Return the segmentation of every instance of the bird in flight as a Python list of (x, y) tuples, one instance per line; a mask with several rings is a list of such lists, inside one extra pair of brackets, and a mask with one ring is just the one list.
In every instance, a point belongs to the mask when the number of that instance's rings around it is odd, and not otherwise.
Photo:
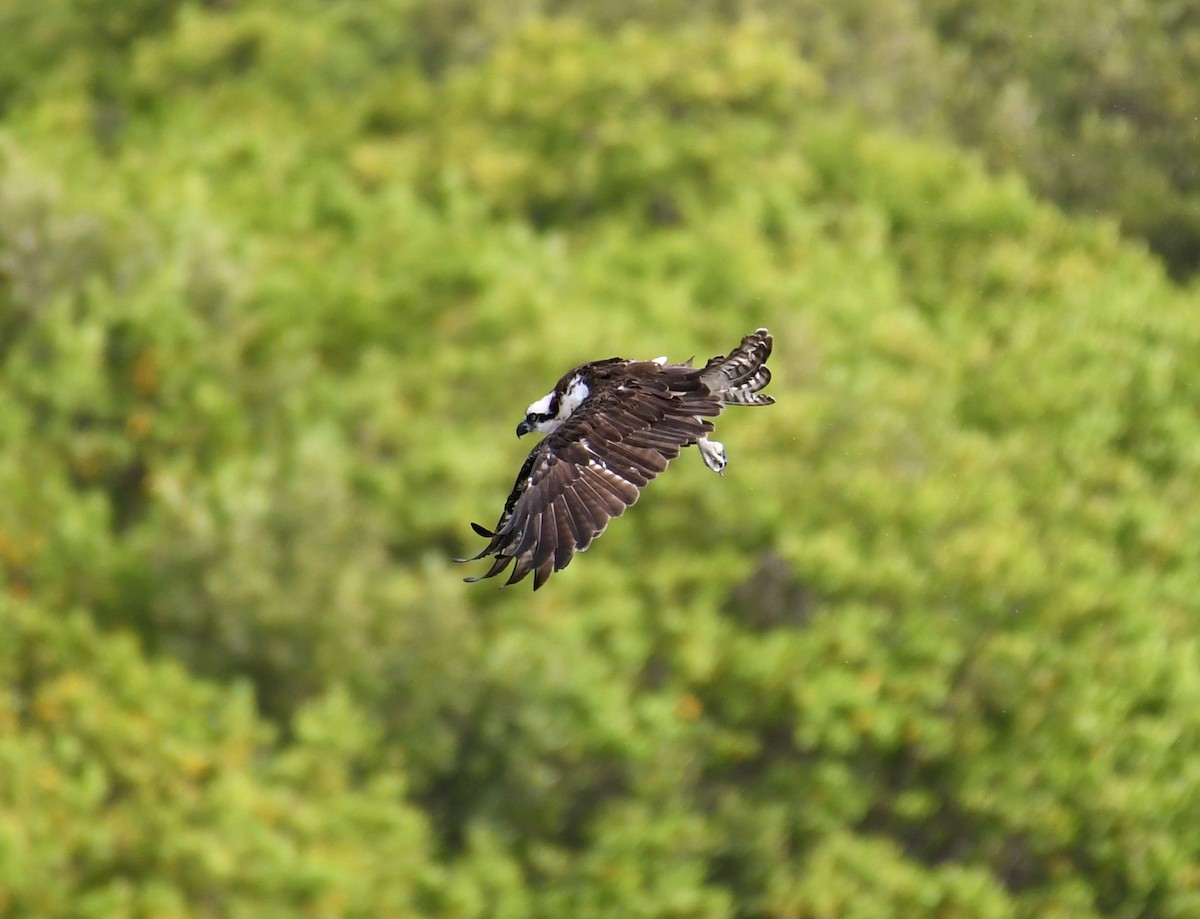
[(512, 563), (514, 567), (504, 587), (534, 573), (534, 591), (541, 587), (552, 572), (565, 568), (575, 553), (585, 551), (609, 523), (637, 501), (641, 488), (663, 471), (685, 446), (696, 445), (707, 467), (722, 474), (727, 462), (724, 446), (708, 437), (725, 405), (771, 405), (774, 399), (759, 392), (772, 379), (766, 363), (772, 349), (772, 336), (761, 328), (746, 336), (728, 356), (716, 355), (701, 368), (694, 368), (691, 362), (668, 364), (666, 356), (646, 362), (614, 358), (586, 363), (566, 373), (547, 395), (530, 405), (516, 432), (518, 437), (534, 431), (545, 435), (525, 459), (494, 531), (472, 522), (473, 530), (490, 541), (476, 557), (455, 560), (464, 563), (494, 556), (489, 571), (467, 582), (498, 576)]

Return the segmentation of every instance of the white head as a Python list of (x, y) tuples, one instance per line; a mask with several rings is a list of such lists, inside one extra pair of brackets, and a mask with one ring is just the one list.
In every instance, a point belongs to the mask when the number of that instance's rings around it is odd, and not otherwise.
[(591, 391), (581, 375), (577, 374), (568, 379), (565, 387), (558, 387), (529, 406), (524, 419), (517, 427), (517, 437), (533, 431), (544, 434), (549, 434), (556, 430), (586, 399)]

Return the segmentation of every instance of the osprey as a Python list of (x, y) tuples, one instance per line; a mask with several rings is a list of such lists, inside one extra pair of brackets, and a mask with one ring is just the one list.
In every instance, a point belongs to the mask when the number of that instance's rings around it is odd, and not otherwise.
[(663, 471), (685, 446), (696, 445), (707, 467), (721, 474), (727, 462), (723, 445), (706, 436), (715, 429), (712, 420), (728, 405), (770, 405), (775, 400), (759, 392), (772, 378), (766, 364), (772, 349), (772, 336), (762, 328), (745, 337), (729, 356), (717, 355), (697, 370), (691, 363), (669, 364), (665, 356), (648, 362), (613, 358), (583, 364), (564, 375), (549, 394), (531, 404), (516, 431), (518, 437), (534, 431), (546, 435), (526, 458), (494, 531), (472, 522), (473, 530), (490, 541), (478, 555), (458, 562), (496, 557), (487, 573), (465, 580), (473, 582), (501, 574), (512, 563), (514, 567), (504, 586), (518, 582), (534, 571), (534, 591), (541, 587), (552, 572), (566, 567), (575, 553), (586, 550), (608, 523), (637, 501), (642, 487)]

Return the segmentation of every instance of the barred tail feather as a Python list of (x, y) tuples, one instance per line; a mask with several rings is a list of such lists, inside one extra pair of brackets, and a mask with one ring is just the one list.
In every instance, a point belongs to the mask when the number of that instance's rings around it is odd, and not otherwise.
[(773, 340), (768, 331), (760, 328), (744, 338), (729, 356), (718, 356), (711, 359), (702, 371), (701, 378), (710, 391), (719, 393), (726, 404), (753, 405), (768, 405), (774, 402), (772, 397), (757, 393), (770, 382), (771, 374), (765, 364), (772, 351)]
[(726, 405), (741, 405), (762, 406), (775, 404), (772, 396), (756, 392), (750, 389), (740, 389), (725, 393), (723, 397)]

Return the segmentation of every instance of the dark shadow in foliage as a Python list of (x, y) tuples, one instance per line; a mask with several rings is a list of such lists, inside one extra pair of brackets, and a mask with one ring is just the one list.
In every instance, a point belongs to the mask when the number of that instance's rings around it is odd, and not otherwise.
[[(462, 719), (456, 750), (450, 765), (413, 796), (427, 814), (443, 853), (451, 856), (463, 853), (471, 823), (482, 822), (519, 830), (520, 839), (540, 839), (579, 852), (588, 846), (588, 832), (596, 815), (607, 805), (628, 793), (630, 764), (616, 751), (590, 750), (581, 755), (566, 755), (548, 748), (521, 725), (521, 707), (533, 704), (493, 685), (480, 691), (473, 709)], [(546, 799), (525, 774), (531, 765), (557, 774), (555, 800)]]
[(1135, 231), (1140, 229), (1144, 233), (1150, 248), (1164, 260), (1170, 274), (1175, 280), (1184, 281), (1193, 276), (1200, 270), (1200, 218), (1179, 214), (1166, 213), (1156, 222), (1143, 227), (1132, 227)]
[(726, 613), (753, 630), (762, 631), (777, 628), (803, 628), (812, 616), (815, 599), (812, 590), (798, 580), (786, 562), (770, 550), (761, 557), (758, 567), (750, 577), (734, 588), (725, 606)]

